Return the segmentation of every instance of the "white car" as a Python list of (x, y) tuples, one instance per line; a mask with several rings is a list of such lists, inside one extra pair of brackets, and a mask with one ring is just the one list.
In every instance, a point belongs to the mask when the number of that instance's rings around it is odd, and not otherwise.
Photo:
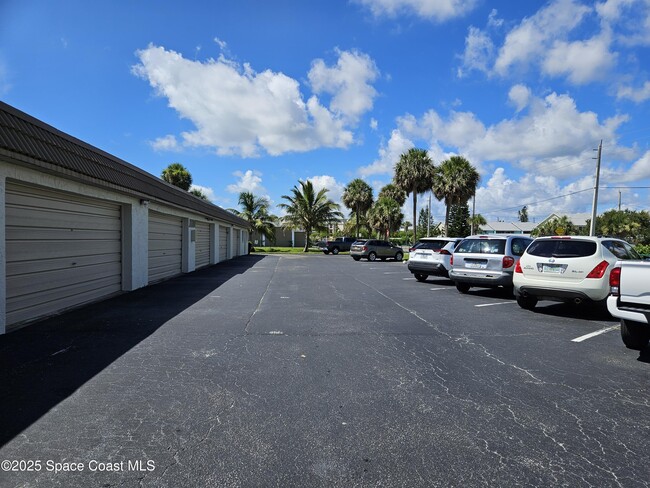
[(450, 259), (454, 250), (463, 238), (439, 237), (423, 237), (410, 251), (408, 263), (408, 268), (418, 281), (422, 282), (426, 280), (429, 275), (448, 277), (449, 270), (451, 269)]
[(599, 237), (577, 236), (553, 236), (538, 238), (529, 246), (516, 264), (513, 280), (514, 291), (518, 304), (525, 309), (533, 309), (539, 300), (547, 300), (579, 303), (586, 302), (598, 302), (604, 304), (609, 294), (609, 275), (617, 260), (641, 258), (631, 245), (621, 239)]

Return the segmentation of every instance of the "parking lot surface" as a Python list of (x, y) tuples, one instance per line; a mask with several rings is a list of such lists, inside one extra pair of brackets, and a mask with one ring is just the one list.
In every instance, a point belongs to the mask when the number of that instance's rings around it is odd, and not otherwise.
[(0, 486), (410, 486), (553, 486), (644, 487), (650, 484), (650, 353), (625, 349), (615, 322), (604, 310), (541, 301), (534, 313), (520, 309), (513, 298), (495, 290), (473, 289), (464, 296), (445, 278), (416, 282), (403, 262), (354, 262), (348, 255), (250, 255), (55, 317), (0, 337), (0, 380), (2, 399), (0, 422)]

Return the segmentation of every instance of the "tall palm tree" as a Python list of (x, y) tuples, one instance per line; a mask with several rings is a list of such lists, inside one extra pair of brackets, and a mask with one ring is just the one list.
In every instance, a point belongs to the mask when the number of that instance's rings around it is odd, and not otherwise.
[(188, 192), (192, 183), (192, 177), (188, 170), (180, 163), (173, 163), (163, 170), (161, 175), (163, 180)]
[(483, 215), (479, 213), (480, 214), (476, 214), (468, 219), (468, 223), (470, 224), (471, 228), (471, 233), (481, 232), (480, 231), (481, 226), (485, 226), (487, 223), (487, 221)]
[(327, 198), (328, 189), (321, 189), (317, 194), (311, 181), (299, 181), (299, 186), (295, 185), (291, 191), (291, 195), (284, 195), (280, 197), (288, 202), (277, 205), (287, 212), (284, 221), (286, 226), (295, 227), (304, 229), (306, 235), (304, 252), (308, 252), (309, 246), (309, 236), (313, 230), (326, 230), (328, 223), (338, 218), (342, 218), (343, 214), (339, 210), (339, 205)]
[(406, 200), (407, 196), (406, 192), (399, 188), (393, 184), (388, 184), (381, 188), (379, 193), (378, 198), (386, 197), (390, 198), (394, 200), (401, 206), (403, 206)]
[(373, 190), (365, 181), (359, 178), (356, 178), (349, 183), (345, 188), (342, 197), (343, 204), (353, 212), (356, 216), (356, 237), (359, 238), (359, 224), (360, 214), (364, 214), (371, 208), (373, 201)]
[(401, 206), (394, 199), (383, 196), (374, 204), (369, 213), (369, 221), (371, 226), (378, 231), (380, 235), (386, 239), (390, 239), (390, 233), (399, 229), (402, 223), (404, 216), (401, 211)]
[(394, 184), (408, 195), (410, 192), (413, 196), (413, 230), (414, 240), (417, 233), (417, 217), (416, 213), (417, 205), (417, 195), (423, 193), (431, 188), (434, 182), (435, 166), (425, 150), (421, 149), (411, 148), (407, 152), (402, 154), (398, 162), (395, 167), (395, 174), (393, 180)]
[(476, 188), (480, 179), (480, 175), (474, 166), (465, 158), (461, 156), (454, 156), (442, 162), (435, 170), (435, 177), (433, 187), (433, 193), (438, 200), (444, 200), (446, 206), (445, 227), (444, 225), (445, 236), (448, 236), (449, 217), (451, 205), (466, 204), (471, 197), (475, 194)]
[(257, 197), (251, 192), (240, 192), (238, 202), (241, 210), (231, 209), (231, 211), (240, 217), (248, 221), (252, 230), (256, 231), (259, 235), (264, 236), (272, 243), (275, 242), (275, 234), (274, 230), (277, 217), (269, 213), (270, 201), (265, 197)]

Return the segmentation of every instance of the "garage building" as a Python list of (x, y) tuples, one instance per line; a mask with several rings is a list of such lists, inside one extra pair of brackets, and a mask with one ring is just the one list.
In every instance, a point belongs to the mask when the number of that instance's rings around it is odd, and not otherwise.
[(247, 222), (224, 209), (202, 200), (130, 164), (58, 130), (0, 101), (0, 233), (0, 264), (4, 272), (0, 272), (0, 333), (5, 333), (37, 319), (201, 268), (247, 253), (249, 234)]

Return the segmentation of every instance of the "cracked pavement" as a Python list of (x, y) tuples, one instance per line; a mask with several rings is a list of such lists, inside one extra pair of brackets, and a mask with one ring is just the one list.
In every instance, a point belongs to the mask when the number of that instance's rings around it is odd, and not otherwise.
[[(138, 486), (167, 487), (190, 486), (491, 486), (650, 487), (650, 367), (648, 354), (625, 349), (616, 330), (577, 344), (570, 339), (617, 323), (602, 311), (542, 302), (536, 312), (525, 311), (498, 291), (475, 289), (461, 296), (448, 280), (414, 281), (402, 262), (355, 262), (345, 255), (329, 255), (247, 256), (52, 318), (0, 338), (0, 379), (2, 400), (0, 460), (42, 460), (40, 471), (0, 472), (0, 486)], [(46, 470), (47, 461), (83, 464), (82, 472)], [(117, 471), (91, 470), (90, 461), (128, 467)], [(475, 307), (495, 302), (504, 306)]]

